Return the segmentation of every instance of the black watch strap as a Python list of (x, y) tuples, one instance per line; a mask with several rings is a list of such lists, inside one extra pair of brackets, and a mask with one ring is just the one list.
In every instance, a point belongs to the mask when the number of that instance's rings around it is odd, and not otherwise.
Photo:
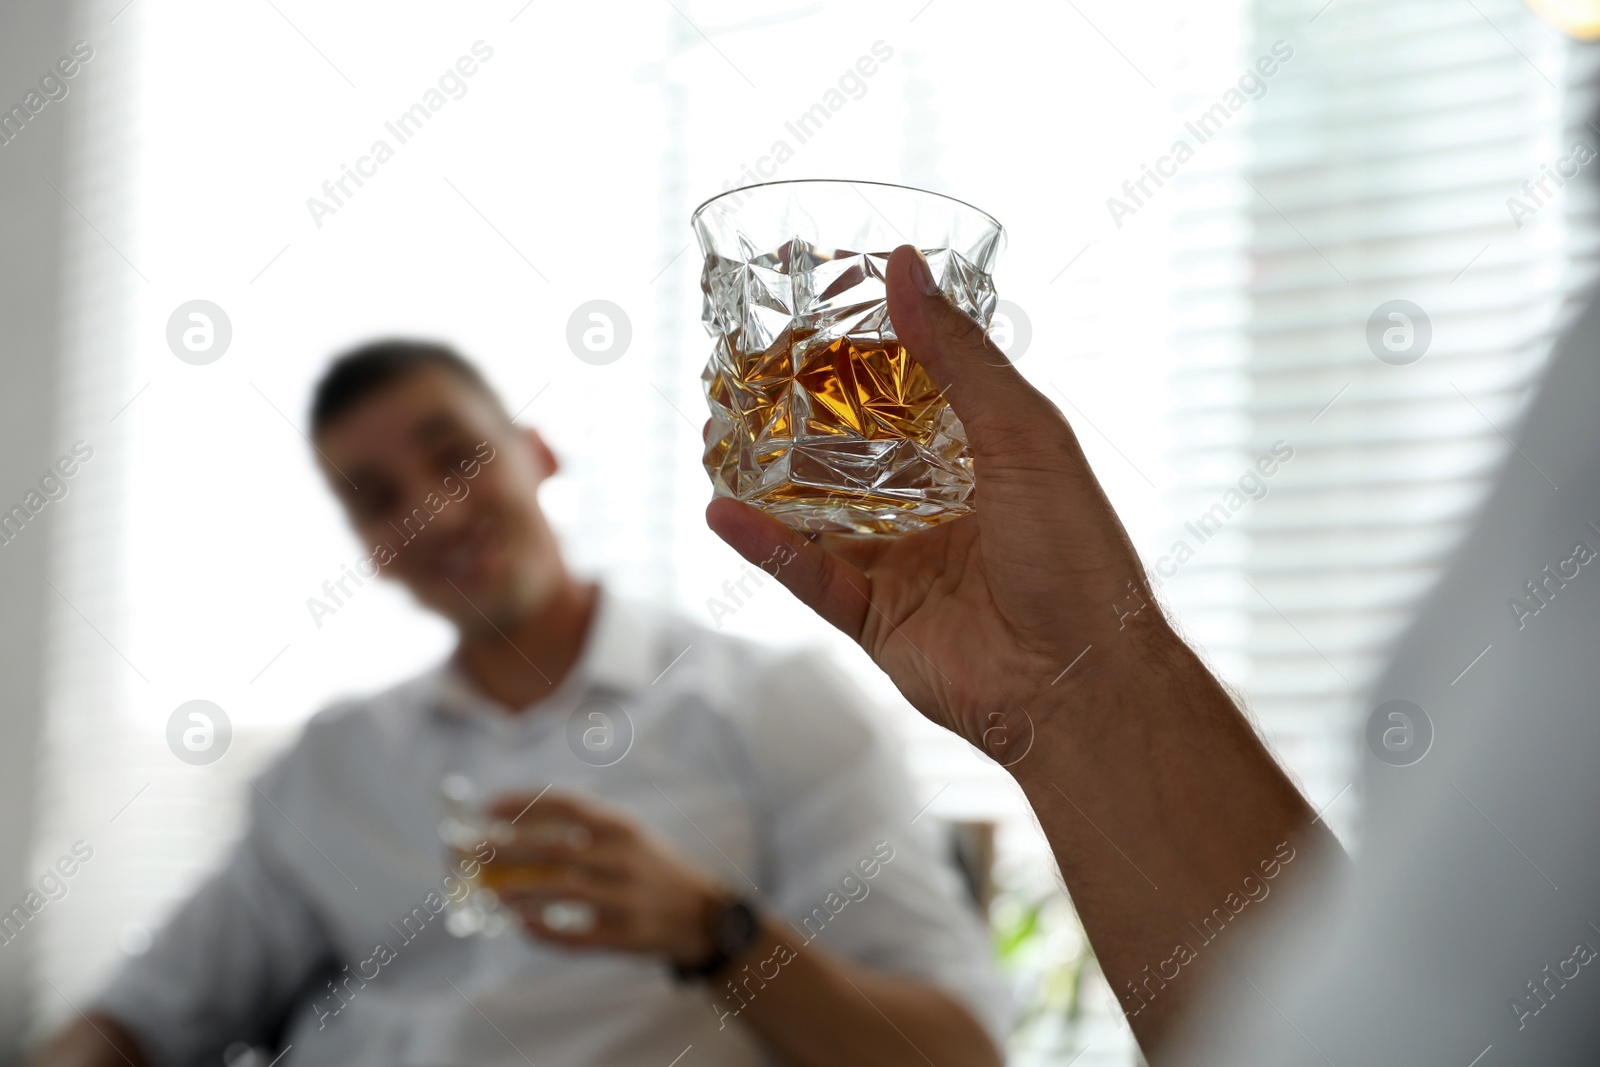
[(759, 930), (759, 917), (752, 903), (744, 898), (735, 896), (724, 900), (709, 915), (709, 929), (712, 945), (711, 953), (703, 960), (691, 965), (673, 964), (675, 978), (682, 982), (704, 981), (713, 977), (755, 940)]

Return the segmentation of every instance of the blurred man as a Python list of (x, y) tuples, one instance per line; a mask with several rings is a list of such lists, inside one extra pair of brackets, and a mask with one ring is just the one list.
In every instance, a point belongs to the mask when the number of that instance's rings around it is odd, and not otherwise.
[(1101, 966), (1153, 1064), (1288, 1065), (1595, 1063), (1600, 1045), (1600, 849), (1592, 824), (1600, 799), (1600, 655), (1600, 418), (1600, 299), (1593, 298), (1562, 341), (1477, 525), (1398, 649), (1374, 696), (1410, 706), (1378, 728), (1419, 731), (1434, 723), (1433, 752), (1411, 766), (1372, 765), (1362, 861), (1352, 869), (1324, 824), (1275, 763), (1234, 701), (1161, 614), (1139, 560), (1060, 411), (1024, 380), (975, 323), (939, 294), (925, 259), (907, 246), (890, 257), (887, 302), (896, 331), (962, 417), (976, 459), (982, 502), (976, 514), (899, 539), (806, 538), (730, 498), (711, 503), (709, 524), (750, 560), (793, 554), (777, 575), (800, 599), (861, 644), (925, 716), (978, 744), (1012, 751), (1026, 737), (1027, 757), (1009, 763), (1044, 827)]
[[(996, 1064), (1005, 1015), (979, 924), (915, 823), (900, 763), (868, 727), (855, 698), (823, 663), (766, 651), (630, 604), (568, 572), (536, 495), (557, 461), (535, 432), (516, 428), (477, 371), (445, 347), (391, 341), (342, 357), (317, 387), (311, 429), (320, 464), (372, 559), (334, 582), (328, 597), (350, 596), (374, 573), (399, 579), (423, 605), (453, 622), (460, 640), (450, 662), (379, 696), (327, 709), (254, 787), (249, 828), (235, 852), (42, 1058), (43, 1064), (212, 1064), (235, 1041), (283, 1049), (286, 1065), (597, 1064), (657, 1067), (685, 1064)], [(463, 885), (446, 866), (439, 836), (439, 783), (449, 775), (491, 786), (502, 831), (461, 864), (468, 877), (513, 862), (545, 872), (509, 894), (527, 936), (454, 938), (445, 928)], [(561, 836), (527, 832), (559, 825)]]

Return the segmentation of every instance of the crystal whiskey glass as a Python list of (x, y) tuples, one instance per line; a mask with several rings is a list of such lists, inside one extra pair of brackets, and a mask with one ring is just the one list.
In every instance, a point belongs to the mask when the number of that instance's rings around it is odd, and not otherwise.
[(897, 534), (931, 526), (973, 511), (973, 464), (962, 425), (947, 401), (896, 336), (888, 314), (884, 271), (892, 248), (910, 243), (922, 251), (941, 289), (960, 309), (987, 328), (997, 300), (990, 273), (1004, 237), (1001, 225), (983, 211), (949, 197), (908, 187), (865, 182), (815, 180), (777, 182), (731, 190), (702, 204), (691, 220), (703, 254), (703, 321), (715, 344), (702, 378), (712, 417), (703, 460), (717, 495), (735, 497), (805, 531)]

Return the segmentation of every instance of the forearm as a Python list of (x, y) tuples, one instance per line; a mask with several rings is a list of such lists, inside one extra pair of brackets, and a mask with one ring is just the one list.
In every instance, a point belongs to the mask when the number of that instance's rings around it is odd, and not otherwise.
[(1250, 930), (1280, 904), (1285, 889), (1313, 868), (1312, 855), (1338, 850), (1337, 843), (1270, 754), (1228, 694), (1187, 647), (1163, 625), (1127, 630), (1068, 687), (1031, 712), (1038, 731), (1032, 751), (1012, 769), (1037, 813), (1099, 962), (1143, 1047), (1159, 1062), (1164, 1040)]
[(880, 1067), (943, 1065), (978, 1067), (1001, 1064), (1000, 1056), (986, 1033), (969, 1012), (946, 993), (926, 983), (900, 975), (860, 967), (798, 937), (782, 920), (766, 918), (755, 942), (710, 983), (713, 1004), (723, 1025), (745, 1024), (776, 1054), (797, 1067), (831, 1067), (843, 1063), (871, 1063)]
[(35, 1067), (147, 1067), (148, 1061), (135, 1038), (121, 1023), (107, 1015), (91, 1013), (75, 1020), (44, 1048), (32, 1062)]

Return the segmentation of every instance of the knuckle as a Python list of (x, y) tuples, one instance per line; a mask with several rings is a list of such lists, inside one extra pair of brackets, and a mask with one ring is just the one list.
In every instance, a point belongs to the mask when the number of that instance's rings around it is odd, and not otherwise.
[(946, 297), (943, 304), (941, 325), (951, 338), (961, 344), (979, 347), (992, 347), (992, 343), (984, 326)]

